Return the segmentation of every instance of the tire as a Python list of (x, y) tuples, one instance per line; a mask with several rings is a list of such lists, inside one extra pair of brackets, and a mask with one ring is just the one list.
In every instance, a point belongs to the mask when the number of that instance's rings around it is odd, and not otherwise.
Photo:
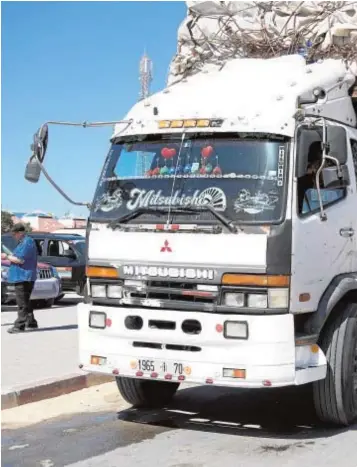
[(122, 377), (117, 377), (116, 380), (119, 391), (124, 399), (134, 407), (159, 408), (163, 407), (171, 401), (179, 386), (179, 383), (151, 381)]
[(65, 294), (63, 293), (62, 293), (57, 297), (55, 298), (54, 303), (58, 304), (56, 303), (58, 303), (64, 298)]
[(51, 308), (54, 304), (55, 300), (53, 299), (49, 299), (47, 300), (38, 300), (34, 301), (33, 306), (34, 304), (34, 308), (38, 309)]
[(327, 358), (327, 374), (325, 379), (313, 383), (313, 390), (314, 404), (317, 415), (321, 421), (340, 426), (349, 426), (357, 417), (357, 303), (344, 303), (337, 312), (336, 317), (329, 323), (323, 331), (319, 343)]

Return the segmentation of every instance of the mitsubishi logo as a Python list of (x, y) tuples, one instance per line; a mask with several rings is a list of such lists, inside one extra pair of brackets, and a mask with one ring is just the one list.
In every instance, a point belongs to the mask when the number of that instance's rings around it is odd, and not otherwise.
[(164, 246), (162, 246), (160, 251), (163, 252), (172, 252), (172, 250), (170, 246), (169, 247), (169, 243), (167, 239), (166, 241), (165, 239)]

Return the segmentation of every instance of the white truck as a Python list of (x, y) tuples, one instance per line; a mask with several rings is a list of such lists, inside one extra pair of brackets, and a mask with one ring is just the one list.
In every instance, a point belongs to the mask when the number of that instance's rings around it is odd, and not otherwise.
[[(109, 152), (91, 205), (87, 233), (88, 241), (87, 292), (84, 303), (78, 306), (80, 368), (84, 370), (115, 376), (120, 392), (127, 401), (136, 406), (162, 406), (168, 403), (181, 383), (263, 389), (312, 383), (314, 403), (318, 417), (323, 421), (339, 425), (350, 425), (357, 418), (357, 148), (356, 75), (342, 60), (327, 59), (308, 64), (300, 54), (273, 58), (231, 59), (220, 69), (184, 77), (155, 95), (136, 104), (115, 127)], [(43, 165), (48, 136), (46, 123), (35, 135), (34, 152), (26, 169), (26, 179), (36, 182), (42, 170), (53, 184)], [(138, 157), (145, 172), (137, 173)]]

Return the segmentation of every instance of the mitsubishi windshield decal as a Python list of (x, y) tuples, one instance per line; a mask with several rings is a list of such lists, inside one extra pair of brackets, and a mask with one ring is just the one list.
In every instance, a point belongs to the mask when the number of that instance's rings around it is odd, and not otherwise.
[(243, 211), (249, 214), (257, 214), (262, 212), (266, 210), (273, 210), (276, 204), (280, 198), (273, 193), (263, 193), (259, 191), (253, 194), (247, 189), (242, 189), (239, 193), (237, 198), (234, 203), (234, 209), (236, 213)]
[[(133, 188), (130, 193), (126, 202), (126, 209), (132, 211), (138, 208), (154, 206), (202, 206), (209, 205), (218, 211), (225, 211), (227, 207), (227, 201), (225, 193), (221, 188), (215, 187), (210, 187), (202, 190), (195, 190), (192, 195), (183, 194), (181, 190), (176, 190), (172, 196), (165, 196), (162, 190), (148, 190), (137, 188)], [(95, 207), (95, 211), (100, 210), (104, 212), (108, 212), (121, 207), (125, 202), (122, 189), (118, 188), (111, 194), (107, 192), (102, 195), (97, 201)]]

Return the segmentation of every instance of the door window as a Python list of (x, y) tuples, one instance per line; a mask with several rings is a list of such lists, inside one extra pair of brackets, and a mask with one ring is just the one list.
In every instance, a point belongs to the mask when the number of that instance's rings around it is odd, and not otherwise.
[(69, 252), (73, 254), (74, 256), (74, 251), (68, 243), (66, 242), (61, 241), (57, 240), (50, 240), (48, 244), (48, 256), (57, 257), (67, 257), (68, 253)]
[(44, 253), (43, 252), (44, 240), (39, 239), (35, 239), (35, 241), (38, 253), (39, 256), (43, 256)]
[[(305, 175), (298, 179), (298, 199), (299, 215), (306, 215), (317, 212), (320, 208), (317, 188), (316, 183), (316, 174), (322, 162), (322, 157), (321, 144), (316, 142), (311, 144), (309, 149), (307, 169)], [(346, 188), (324, 188), (323, 182), (321, 178), (320, 183), (322, 203), (325, 208), (343, 199), (346, 195)], [(325, 164), (328, 165), (329, 161)]]

